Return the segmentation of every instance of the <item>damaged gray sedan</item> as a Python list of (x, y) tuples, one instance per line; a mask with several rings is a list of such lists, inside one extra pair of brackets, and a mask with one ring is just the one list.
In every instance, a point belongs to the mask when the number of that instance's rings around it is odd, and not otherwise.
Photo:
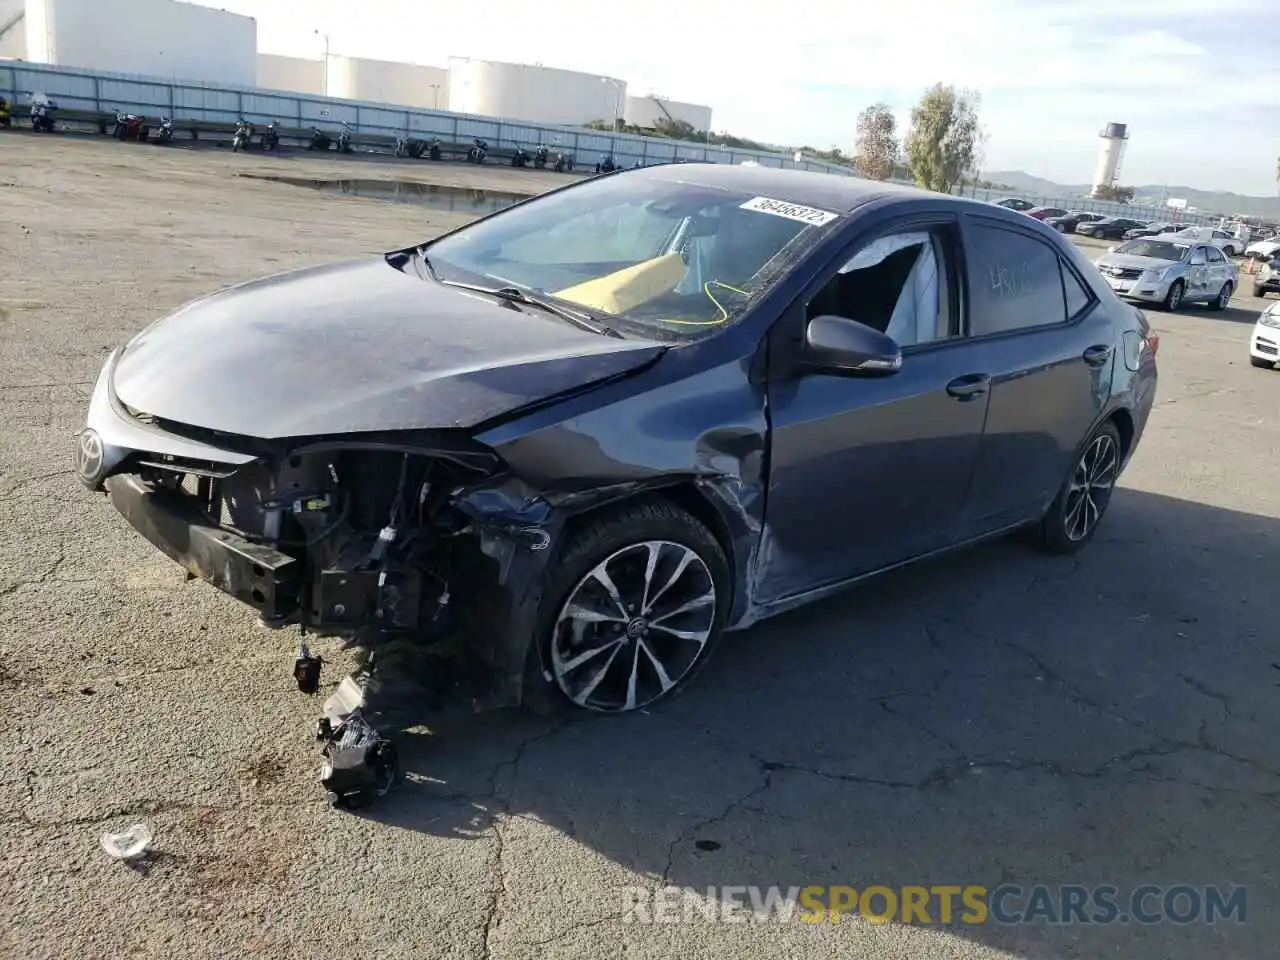
[[(1053, 551), (1072, 552), (1090, 540), (1147, 420), (1156, 384), (1154, 332), (1055, 231), (1017, 213), (951, 197), (823, 174), (683, 163), (592, 178), (513, 206), (430, 242), (380, 256), (267, 277), (195, 301), (145, 329), (106, 360), (76, 443), (78, 473), (150, 541), (184, 567), (256, 610), (268, 624), (354, 637), (360, 642), (458, 640), (477, 667), (479, 705), (621, 713), (651, 704), (689, 681), (722, 635), (891, 567), (1023, 527)], [(326, 742), (350, 748), (326, 769), (332, 795), (355, 795), (386, 774), (372, 700), (384, 684), (375, 670), (343, 685), (322, 726)], [(375, 773), (334, 786), (362, 763)]]

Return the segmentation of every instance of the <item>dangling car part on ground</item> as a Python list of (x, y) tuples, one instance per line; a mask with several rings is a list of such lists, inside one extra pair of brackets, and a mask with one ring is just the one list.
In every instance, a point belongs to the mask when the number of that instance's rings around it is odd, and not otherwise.
[[(608, 173), (523, 201), (433, 241), (376, 257), (269, 276), (190, 302), (114, 350), (98, 376), (75, 450), (77, 473), (145, 537), (186, 569), (256, 610), (267, 625), (342, 638), (370, 656), (326, 704), (319, 728), (325, 788), (336, 805), (355, 806), (385, 792), (394, 777), (393, 731), (422, 719), (426, 649), (457, 651), (477, 710), (524, 704), (542, 712), (624, 713), (681, 690), (706, 663), (719, 637), (903, 563), (1025, 527), (1051, 552), (1071, 553), (1090, 541), (1146, 423), (1156, 387), (1156, 335), (1053, 228), (994, 205), (852, 179), (758, 167), (681, 163)], [(300, 689), (318, 690), (320, 662), (304, 647), (293, 663)]]

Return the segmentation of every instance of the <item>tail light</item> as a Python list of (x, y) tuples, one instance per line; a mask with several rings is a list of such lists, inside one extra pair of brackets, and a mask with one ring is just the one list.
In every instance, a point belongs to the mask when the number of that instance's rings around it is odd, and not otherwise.
[(1122, 337), (1124, 362), (1127, 369), (1132, 372), (1138, 371), (1145, 359), (1154, 362), (1159, 346), (1159, 335), (1152, 329), (1148, 328), (1145, 333), (1132, 330), (1125, 331)]

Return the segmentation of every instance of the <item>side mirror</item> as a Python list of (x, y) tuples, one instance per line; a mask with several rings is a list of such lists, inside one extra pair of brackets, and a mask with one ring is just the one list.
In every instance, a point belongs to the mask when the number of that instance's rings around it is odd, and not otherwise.
[(824, 370), (843, 372), (856, 375), (884, 376), (896, 373), (902, 366), (901, 349), (895, 341), (885, 334), (855, 320), (835, 315), (820, 315), (809, 321), (805, 336), (805, 364)]

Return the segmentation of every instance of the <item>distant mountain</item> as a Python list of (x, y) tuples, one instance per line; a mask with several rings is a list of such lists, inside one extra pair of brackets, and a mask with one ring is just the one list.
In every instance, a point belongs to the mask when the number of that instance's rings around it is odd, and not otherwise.
[[(1280, 220), (1280, 197), (1254, 197), (1225, 192), (1204, 191), (1185, 186), (1135, 185), (1135, 198), (1137, 202), (1148, 200), (1161, 204), (1165, 198), (1182, 198), (1201, 212), (1266, 218), (1272, 220)], [(1070, 198), (1087, 196), (1091, 187), (1086, 184), (1063, 185), (1019, 171), (983, 172), (983, 179), (1006, 186), (1014, 191), (1049, 197)]]

